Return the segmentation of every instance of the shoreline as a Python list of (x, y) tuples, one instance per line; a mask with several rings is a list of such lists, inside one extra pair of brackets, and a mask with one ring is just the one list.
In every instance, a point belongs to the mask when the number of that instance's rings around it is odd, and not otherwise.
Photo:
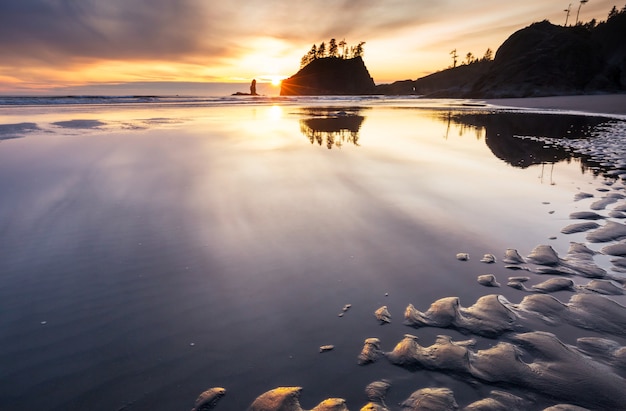
[(540, 97), (514, 98), (492, 99), (476, 99), (492, 106), (536, 109), (544, 109), (559, 110), (576, 111), (601, 114), (607, 114), (626, 115), (626, 94), (606, 94), (602, 95), (584, 95), (562, 96)]

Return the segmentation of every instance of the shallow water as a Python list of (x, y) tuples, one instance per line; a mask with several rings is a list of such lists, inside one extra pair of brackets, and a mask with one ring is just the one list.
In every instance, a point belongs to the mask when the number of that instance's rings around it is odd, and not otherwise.
[[(423, 347), (433, 344), (440, 333), (461, 341), (470, 338), (456, 329), (412, 328), (402, 324), (408, 303), (424, 313), (438, 298), (457, 297), (463, 307), (471, 307), (482, 295), (499, 294), (516, 305), (529, 293), (506, 286), (508, 277), (520, 275), (501, 261), (507, 248), (517, 249), (524, 258), (539, 244), (548, 244), (563, 258), (571, 241), (583, 242), (596, 252), (609, 243), (594, 244), (586, 240), (587, 233), (562, 234), (573, 212), (586, 211), (607, 192), (624, 194), (624, 182), (610, 165), (540, 138), (587, 138), (613, 119), (552, 113), (532, 114), (462, 106), (416, 108), (407, 103), (311, 102), (227, 106), (194, 104), (27, 107), (0, 108), (0, 348), (0, 409), (93, 410), (191, 409), (198, 394), (210, 387), (226, 387), (227, 393), (216, 409), (243, 410), (261, 393), (279, 386), (304, 386), (300, 402), (307, 410), (329, 396), (345, 398), (351, 411), (366, 404), (365, 385), (384, 378), (393, 384), (386, 401), (392, 409), (421, 387), (450, 387), (461, 407), (487, 396), (494, 387), (486, 378), (475, 381), (436, 369), (408, 371), (383, 359), (363, 367), (356, 363), (366, 337), (380, 338), (383, 351), (390, 351), (408, 333), (418, 336)], [(626, 346), (625, 335), (557, 320), (551, 323), (530, 316), (524, 320), (525, 331), (547, 331), (574, 347), (578, 337), (604, 337)], [(563, 401), (539, 393), (535, 386), (505, 381), (505, 391), (530, 398), (538, 409)], [(613, 277), (623, 277), (607, 256), (598, 256), (593, 261)], [(487, 349), (502, 339), (477, 334), (475, 350)], [(529, 290), (549, 277), (522, 270)], [(386, 304), (392, 322), (381, 326), (373, 312)], [(476, 277), (491, 273), (502, 286), (485, 288)], [(575, 292), (567, 290), (550, 294), (565, 304)], [(487, 252), (497, 256), (494, 265), (479, 262)], [(577, 285), (588, 284), (589, 278), (571, 275)], [(610, 299), (626, 306), (624, 295), (612, 295)], [(320, 353), (320, 345), (334, 344), (334, 350)], [(469, 253), (469, 261), (458, 261), (456, 253)], [(599, 214), (624, 204), (621, 198)], [(574, 201), (581, 191), (594, 196)], [(508, 344), (526, 337), (509, 337)], [(346, 303), (352, 307), (338, 317)]]

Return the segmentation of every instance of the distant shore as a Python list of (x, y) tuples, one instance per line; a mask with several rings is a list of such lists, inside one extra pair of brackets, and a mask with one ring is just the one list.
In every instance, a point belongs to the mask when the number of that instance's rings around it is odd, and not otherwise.
[(547, 109), (579, 111), (593, 113), (613, 114), (626, 115), (626, 94), (608, 94), (604, 95), (588, 95), (566, 96), (542, 97), (521, 98), (491, 99), (481, 100), (490, 105), (505, 107)]

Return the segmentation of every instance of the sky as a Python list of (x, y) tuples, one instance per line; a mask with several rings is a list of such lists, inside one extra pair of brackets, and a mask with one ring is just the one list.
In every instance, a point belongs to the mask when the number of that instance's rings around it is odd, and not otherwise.
[[(568, 25), (575, 22), (580, 1), (530, 0), (512, 2), (497, 0), (230, 0), (0, 0), (0, 94), (41, 94), (91, 90), (104, 86), (116, 91), (137, 88), (147, 94), (159, 84), (240, 83), (244, 92), (251, 80), (256, 79), (260, 84), (295, 74), (300, 67), (300, 59), (312, 46), (331, 39), (344, 40), (350, 45), (365, 42), (363, 59), (376, 84), (418, 78), (452, 65), (451, 50), (456, 49), (461, 61), (470, 52), (480, 59), (488, 48), (494, 51), (514, 32), (535, 22), (547, 19), (562, 26), (566, 19), (565, 9), (572, 4)], [(624, 4), (611, 0), (590, 0), (580, 7), (580, 21), (605, 20), (612, 7), (622, 8)]]

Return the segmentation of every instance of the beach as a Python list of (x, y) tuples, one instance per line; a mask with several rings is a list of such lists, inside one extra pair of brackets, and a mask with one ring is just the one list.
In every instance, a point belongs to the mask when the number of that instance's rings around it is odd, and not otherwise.
[[(0, 237), (4, 248), (0, 260), (0, 361), (4, 383), (0, 389), (0, 409), (95, 410), (192, 409), (200, 393), (215, 386), (226, 390), (215, 410), (245, 410), (263, 393), (279, 387), (303, 387), (296, 395), (303, 409), (312, 409), (326, 398), (343, 398), (345, 408), (356, 411), (370, 402), (396, 410), (419, 389), (433, 389), (462, 408), (491, 397), (511, 409), (541, 410), (563, 403), (593, 409), (615, 409), (623, 402), (626, 305), (623, 256), (626, 183), (624, 95), (488, 101), (469, 106), (466, 101), (389, 100), (359, 97), (323, 99), (154, 99), (150, 101), (29, 104), (0, 106)], [(367, 396), (365, 386), (384, 379), (390, 390)], [(391, 318), (383, 322), (374, 313), (385, 305)]]
[(525, 98), (491, 99), (485, 100), (486, 103), (497, 106), (523, 108), (558, 110), (572, 111), (592, 113), (626, 115), (626, 94), (610, 94), (606, 95), (584, 95)]

